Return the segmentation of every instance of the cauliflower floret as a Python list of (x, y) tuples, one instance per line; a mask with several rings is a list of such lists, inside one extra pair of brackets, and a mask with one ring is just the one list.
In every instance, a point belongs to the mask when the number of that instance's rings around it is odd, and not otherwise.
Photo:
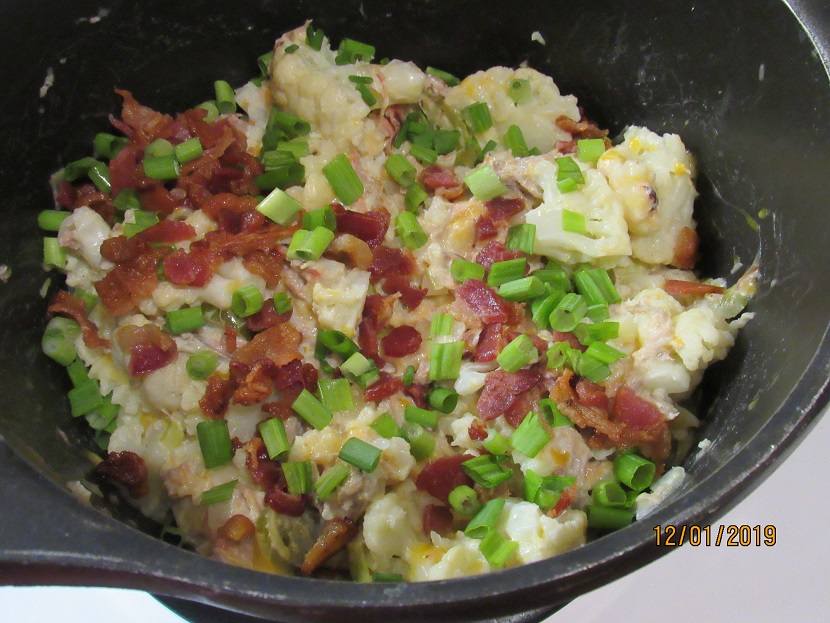
[(357, 326), (360, 321), (369, 286), (369, 272), (357, 269), (346, 269), (342, 263), (329, 260), (320, 260), (308, 264), (307, 269), (320, 275), (312, 288), (312, 308), (318, 319), (320, 325), (324, 328), (337, 330), (352, 338), (356, 335)]
[(88, 265), (94, 268), (106, 270), (112, 268), (112, 264), (102, 258), (100, 250), (102, 244), (112, 233), (106, 222), (97, 212), (86, 206), (81, 206), (74, 210), (62, 223), (59, 231), (58, 238), (60, 245), (78, 252)]
[(671, 264), (680, 231), (685, 227), (694, 228), (692, 216), (694, 200), (697, 194), (693, 184), (694, 163), (679, 136), (672, 134), (660, 136), (644, 128), (632, 127), (626, 131), (624, 143), (607, 151), (597, 163), (598, 170), (607, 177), (609, 185), (624, 206), (624, 214), (629, 229), (633, 257), (652, 264)]
[(443, 538), (433, 533), (433, 545), (416, 546), (410, 553), (410, 560), (411, 570), (409, 579), (418, 581), (447, 579), (485, 573), (492, 571), (492, 567), (479, 549), (480, 541), (465, 536), (463, 532), (458, 532), (454, 538)]
[(191, 379), (186, 369), (187, 356), (179, 356), (174, 362), (158, 370), (149, 373), (144, 376), (141, 385), (141, 394), (146, 403), (160, 410), (170, 413), (181, 411), (199, 413), (198, 402), (204, 394), (206, 385), (205, 381), (198, 381)]
[(673, 347), (682, 360), (686, 368), (692, 372), (705, 367), (712, 362), (724, 358), (734, 342), (733, 328), (709, 307), (697, 307), (683, 312), (674, 318), (674, 334)]
[(269, 112), (273, 102), (266, 82), (257, 87), (253, 82), (249, 82), (235, 91), (235, 99), (239, 106), (244, 109), (248, 117), (244, 127), (248, 149), (252, 154), (257, 155), (261, 149), (264, 132), (268, 121)]
[(685, 471), (683, 467), (679, 466), (675, 466), (669, 470), (656, 482), (651, 487), (649, 492), (644, 492), (637, 496), (635, 504), (637, 520), (640, 520), (652, 512), (670, 495), (679, 488), (685, 478)]
[(382, 571), (394, 567), (393, 558), (406, 559), (410, 551), (414, 546), (425, 543), (421, 523), (423, 511), (428, 502), (428, 496), (418, 491), (413, 482), (407, 481), (372, 502), (367, 509), (363, 522), (363, 534), (366, 546), (373, 558), (375, 570)]
[[(484, 102), (488, 105), (494, 126), (478, 136), (483, 145), (490, 139), (500, 143), (509, 126), (516, 125), (521, 129), (529, 148), (537, 148), (543, 153), (550, 151), (559, 140), (570, 140), (571, 135), (558, 127), (555, 122), (557, 118), (564, 115), (575, 121), (580, 119), (576, 98), (572, 96), (563, 96), (552, 79), (531, 68), (512, 69), (504, 67), (496, 67), (480, 71), (466, 78), (458, 85), (449, 90), (446, 96), (446, 104), (459, 110), (477, 102)], [(515, 103), (509, 93), (509, 86), (515, 80), (525, 80), (530, 83), (531, 97), (519, 104)]]
[(567, 510), (554, 519), (544, 514), (536, 504), (524, 501), (516, 501), (508, 499), (496, 528), (507, 538), (518, 543), (517, 558), (522, 563), (533, 562), (554, 556), (586, 543), (587, 518), (584, 512), (577, 510)]
[[(612, 192), (603, 176), (595, 170), (580, 165), (586, 183), (573, 192), (561, 193), (556, 184), (557, 166), (550, 162), (541, 159), (535, 167), (533, 177), (543, 191), (543, 203), (526, 214), (526, 222), (536, 225), (536, 235), (535, 252), (568, 263), (607, 258), (617, 259), (631, 254), (631, 246), (621, 203)], [(564, 209), (584, 215), (588, 235), (565, 231), (563, 227), (563, 213)]]

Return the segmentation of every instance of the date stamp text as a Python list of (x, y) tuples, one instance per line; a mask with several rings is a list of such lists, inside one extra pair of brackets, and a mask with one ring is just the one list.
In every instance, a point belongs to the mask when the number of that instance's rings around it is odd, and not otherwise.
[(719, 525), (714, 528), (710, 525), (659, 525), (654, 527), (655, 537), (655, 545), (659, 547), (675, 547), (687, 544), (694, 547), (705, 546), (749, 547), (774, 546), (776, 542), (776, 527), (772, 525)]

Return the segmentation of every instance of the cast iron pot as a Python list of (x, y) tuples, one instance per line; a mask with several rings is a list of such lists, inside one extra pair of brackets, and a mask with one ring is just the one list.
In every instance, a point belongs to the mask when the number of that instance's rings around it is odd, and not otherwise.
[[(4, 0), (0, 2), (1, 176), (0, 262), (11, 267), (11, 277), (0, 288), (0, 547), (0, 580), (9, 584), (88, 584), (137, 588), (283, 621), (428, 621), (489, 619), (535, 610), (512, 620), (537, 620), (555, 606), (643, 565), (666, 552), (652, 545), (655, 524), (703, 524), (716, 518), (746, 494), (795, 446), (827, 401), (829, 299), (824, 288), (830, 269), (826, 184), (830, 177), (830, 88), (825, 68), (830, 30), (830, 9), (825, 2), (764, 0), (676, 2), (657, 1), (523, 2), (426, 0), (394, 3), (342, 0), (338, 3), (246, 1)], [(701, 392), (705, 419), (700, 435), (713, 441), (707, 452), (692, 454), (684, 465), (690, 474), (681, 491), (652, 517), (553, 559), (486, 576), (423, 584), (362, 585), (266, 575), (208, 560), (155, 539), (158, 529), (113, 499), (93, 501), (98, 509), (75, 501), (64, 485), (88, 473), (90, 440), (67, 412), (65, 373), (39, 353), (39, 339), (46, 320), (40, 238), (34, 216), (52, 203), (47, 179), (61, 164), (88, 154), (94, 133), (107, 129), (107, 114), (120, 110), (114, 87), (130, 89), (142, 103), (172, 113), (209, 98), (213, 79), (222, 78), (238, 85), (255, 73), (255, 57), (269, 49), (276, 36), (312, 17), (336, 41), (346, 35), (377, 45), (378, 55), (409, 59), (461, 75), (494, 65), (529, 64), (553, 76), (564, 92), (576, 94), (590, 117), (619, 134), (628, 122), (681, 135), (699, 162), (697, 218), (704, 251), (700, 269), (704, 275), (729, 275), (734, 263), (760, 261), (763, 278), (752, 308), (757, 316), (742, 333), (727, 360), (711, 367)], [(544, 35), (545, 45), (530, 40), (535, 30)]]

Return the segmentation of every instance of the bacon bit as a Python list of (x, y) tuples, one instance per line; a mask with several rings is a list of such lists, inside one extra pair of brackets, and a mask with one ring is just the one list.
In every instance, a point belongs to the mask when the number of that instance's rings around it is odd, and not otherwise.
[[(158, 262), (169, 253), (169, 248), (151, 246), (144, 243), (136, 256), (116, 266), (102, 279), (94, 283), (102, 303), (113, 316), (120, 316), (129, 313), (142, 301), (151, 296), (157, 285)], [(102, 245), (102, 256), (104, 253), (104, 245)]]
[(88, 319), (87, 314), (86, 305), (83, 300), (61, 289), (55, 296), (48, 308), (49, 313), (57, 314), (67, 316), (75, 320), (80, 326), (82, 330), (83, 340), (86, 346), (90, 348), (108, 348), (110, 345), (110, 341), (101, 337), (98, 331), (97, 326)]
[(485, 424), (479, 419), (475, 419), (471, 424), (468, 429), (468, 435), (472, 441), (483, 441), (487, 438), (488, 434)]
[(165, 275), (170, 282), (179, 285), (189, 285), (195, 287), (204, 287), (211, 279), (216, 269), (220, 265), (220, 260), (217, 256), (204, 251), (196, 250), (188, 252), (182, 249), (178, 249), (171, 254), (165, 257), (163, 261), (163, 270)]
[(468, 454), (463, 454), (439, 458), (428, 461), (416, 478), (416, 488), (421, 491), (425, 491), (446, 505), (448, 501), (449, 494), (455, 487), (463, 485), (473, 486), (474, 482), (462, 469), (462, 463), (475, 457)]
[(578, 397), (579, 402), (586, 405), (595, 407), (607, 412), (609, 408), (609, 400), (603, 387), (586, 379), (580, 378), (576, 384), (575, 391)]
[(218, 419), (222, 417), (226, 411), (234, 392), (234, 386), (232, 382), (223, 378), (216, 373), (207, 379), (207, 386), (204, 395), (199, 401), (199, 405), (203, 413), (210, 418)]
[[(547, 342), (537, 335), (535, 334), (526, 334), (531, 340), (533, 345), (539, 353), (544, 353), (547, 349)], [(522, 332), (513, 330), (507, 332), (507, 340), (511, 341), (522, 335)]]
[(386, 325), (391, 316), (394, 299), (378, 294), (368, 295), (365, 302), (361, 321), (358, 328), (358, 343), (364, 355), (373, 359), (380, 366), (384, 363), (379, 354), (379, 345), (378, 334)]
[(300, 571), (302, 575), (307, 576), (314, 572), (320, 565), (344, 548), (357, 534), (357, 524), (346, 518), (336, 518), (328, 521), (324, 526), (321, 534), (304, 558)]
[(263, 441), (260, 437), (253, 437), (243, 446), (246, 452), (246, 466), (254, 482), (267, 491), (273, 489), (283, 489), (286, 485), (283, 471), (280, 463), (268, 457), (267, 450)]
[(404, 387), (403, 392), (412, 399), (417, 407), (425, 409), (429, 408), (426, 398), (427, 390), (426, 386), (421, 384), (412, 384), (412, 385)]
[(248, 253), (243, 257), (243, 264), (247, 270), (265, 279), (266, 283), (269, 288), (273, 288), (279, 283), (285, 260), (285, 252), (282, 246), (277, 246), (267, 251), (255, 250)]
[(285, 421), (290, 417), (295, 415), (294, 411), (291, 409), (290, 405), (283, 401), (275, 401), (277, 402), (272, 402), (261, 405), (261, 410), (272, 416)]
[(723, 287), (714, 285), (687, 281), (679, 280), (668, 280), (663, 284), (663, 289), (672, 296), (702, 296), (708, 294), (722, 294), (726, 291)]
[(601, 129), (594, 123), (586, 119), (580, 109), (581, 119), (577, 122), (564, 115), (560, 115), (555, 121), (556, 126), (572, 135), (575, 140), (581, 139), (604, 138), (608, 135), (608, 130)]
[(464, 190), (464, 186), (452, 169), (442, 167), (438, 165), (432, 165), (421, 173), (420, 178), (421, 183), (427, 191), (437, 194), (451, 200), (460, 196)]
[(74, 187), (70, 183), (65, 180), (61, 180), (55, 198), (56, 203), (67, 208), (72, 208), (74, 204), (77, 194)]
[(489, 270), (495, 262), (505, 261), (527, 256), (524, 252), (517, 250), (507, 250), (502, 242), (492, 241), (479, 251), (476, 257), (476, 263), (480, 264)]
[(116, 340), (122, 349), (129, 351), (130, 355), (128, 370), (131, 376), (136, 377), (163, 368), (176, 360), (178, 354), (176, 342), (154, 324), (146, 324), (141, 326), (127, 325), (119, 328), (116, 333)]
[(237, 349), (238, 345), (238, 335), (234, 329), (229, 326), (225, 326), (223, 335), (224, 341), (224, 346), (226, 351), (230, 353), (234, 353)]
[(304, 388), (309, 391), (314, 391), (317, 385), (318, 375), (316, 368), (310, 364), (304, 363), (299, 359), (296, 359), (283, 366), (279, 367), (274, 375), (274, 381), (276, 389), (280, 391), (282, 396), (282, 402), (291, 405)]
[(403, 250), (382, 245), (375, 248), (373, 252), (373, 258), (368, 268), (371, 278), (372, 283), (377, 283), (382, 279), (387, 277), (404, 275), (410, 275), (414, 270), (415, 264), (411, 254), (408, 250)]
[(75, 188), (75, 197), (72, 206), (70, 206), (73, 211), (78, 208), (83, 206), (87, 206), (92, 209), (98, 214), (111, 226), (114, 224), (116, 211), (112, 203), (112, 199), (110, 194), (101, 192), (92, 184), (84, 184)]
[(185, 111), (177, 117), (176, 122), (187, 128), (188, 133), (199, 138), (202, 145), (205, 150), (213, 149), (225, 133), (225, 129), (228, 121), (220, 120), (212, 123), (208, 123), (204, 120), (208, 112), (204, 109), (196, 108)]
[(422, 528), (425, 535), (429, 536), (433, 531), (441, 535), (446, 535), (450, 532), (453, 522), (453, 516), (450, 510), (446, 506), (438, 505), (428, 505), (424, 510), (422, 522)]
[(246, 318), (245, 320), (247, 328), (254, 332), (260, 332), (279, 323), (288, 321), (293, 313), (293, 308), (283, 314), (276, 314), (273, 297), (265, 300), (261, 309), (256, 313)]
[(190, 240), (196, 237), (196, 230), (189, 224), (183, 222), (168, 220), (165, 219), (136, 234), (135, 238), (150, 243), (170, 244)]
[(191, 249), (195, 248), (208, 250), (221, 256), (228, 260), (234, 257), (243, 257), (255, 251), (271, 251), (280, 246), (282, 241), (287, 240), (293, 233), (292, 229), (282, 227), (268, 222), (267, 226), (255, 232), (234, 234), (218, 231), (209, 232), (203, 239), (195, 242), (191, 245)]
[(388, 294), (392, 294), (399, 293), (401, 302), (410, 310), (416, 309), (427, 295), (427, 289), (417, 288), (411, 285), (409, 278), (403, 275), (392, 275), (384, 279), (382, 284), (384, 291)]
[(125, 486), (130, 496), (134, 498), (142, 498), (149, 492), (147, 467), (142, 457), (131, 451), (121, 451), (119, 452), (109, 452), (104, 460), (96, 466), (96, 472), (98, 476), (111, 482)]
[(142, 209), (160, 214), (166, 216), (172, 213), (175, 209), (181, 205), (181, 201), (177, 199), (161, 184), (157, 184), (147, 188), (139, 189), (138, 193), (139, 199)]
[(123, 98), (121, 118), (126, 126), (133, 132), (132, 136), (145, 145), (163, 134), (173, 122), (173, 118), (141, 105), (137, 102), (130, 91), (116, 89), (116, 93)]
[(573, 348), (583, 352), (588, 348), (580, 343), (576, 336), (571, 332), (565, 332), (553, 331), (553, 342), (566, 342)]
[(110, 160), (109, 167), (111, 187), (111, 196), (116, 197), (121, 190), (127, 189), (134, 190), (137, 184), (138, 157), (141, 152), (140, 146), (134, 142), (130, 142), (114, 157)]
[(265, 495), (264, 501), (266, 505), (272, 509), (277, 513), (295, 517), (301, 516), (305, 509), (305, 498), (301, 495), (291, 494), (276, 488), (271, 488)]
[(494, 361), (506, 344), (506, 340), (504, 334), (504, 325), (500, 323), (492, 323), (484, 326), (479, 335), (474, 358), (476, 362), (487, 362)]
[(281, 323), (258, 334), (248, 343), (236, 350), (232, 359), (251, 366), (263, 358), (271, 359), (276, 366), (283, 366), (295, 359), (300, 359), (301, 356), (297, 349), (303, 337), (294, 326), (288, 323)]
[(406, 356), (417, 352), (421, 345), (422, 341), (422, 337), (419, 331), (413, 327), (409, 326), (401, 326), (392, 329), (381, 341), (383, 346), (384, 353), (388, 356), (397, 358)]
[(508, 312), (508, 303), (493, 290), (486, 285), (483, 281), (475, 279), (468, 279), (455, 289), (456, 299), (460, 299), (467, 303), (484, 324), (501, 323), (507, 323), (510, 319)]
[(574, 499), (575, 493), (574, 487), (572, 487), (562, 492), (557, 502), (546, 514), (549, 518), (555, 518), (559, 516), (570, 506)]
[(336, 203), (332, 205), (335, 212), (337, 226), (336, 233), (341, 234), (349, 234), (367, 243), (369, 247), (374, 249), (381, 245), (386, 235), (391, 218), (389, 212), (384, 209), (363, 213), (346, 209)]
[(554, 148), (562, 154), (575, 154), (577, 150), (577, 141), (573, 140), (567, 141), (557, 141)]
[(484, 388), (477, 402), (478, 415), (482, 420), (487, 421), (494, 419), (505, 412), (520, 399), (521, 395), (537, 385), (541, 378), (541, 374), (535, 370), (523, 369), (515, 373), (509, 373), (500, 369), (487, 375)]
[(364, 396), (365, 401), (377, 403), (387, 398), (396, 394), (404, 389), (403, 383), (400, 378), (392, 376), (389, 373), (381, 371), (380, 374), (380, 380), (371, 386), (365, 391)]
[[(510, 426), (517, 428), (524, 420), (535, 404), (538, 404), (541, 393), (537, 388), (533, 388), (528, 392), (518, 397), (503, 414), (505, 419)], [(534, 395), (535, 400), (530, 398), (531, 395)]]
[(265, 399), (272, 393), (271, 379), (276, 371), (276, 367), (270, 359), (261, 359), (254, 364), (248, 373), (236, 389), (233, 395), (233, 403), (249, 406)]
[(482, 241), (494, 238), (498, 233), (499, 229), (491, 217), (485, 214), (477, 219), (475, 227), (476, 229), (475, 241)]
[(252, 521), (244, 515), (240, 514), (235, 514), (228, 519), (218, 530), (220, 536), (237, 543), (241, 541), (245, 538), (255, 534), (256, 529)]
[[(635, 391), (626, 385), (621, 385), (617, 391), (612, 412), (613, 419), (635, 429), (643, 430), (657, 426), (664, 422), (664, 417), (655, 405), (638, 396)], [(576, 390), (579, 391), (579, 383)]]
[(680, 231), (676, 242), (672, 264), (678, 268), (691, 270), (696, 263), (698, 254), (698, 237), (696, 231), (688, 227), (683, 227)]
[(325, 253), (330, 256), (340, 257), (345, 256), (350, 262), (353, 267), (362, 270), (367, 270), (372, 261), (373, 257), (372, 250), (367, 243), (357, 237), (347, 233), (337, 234)]
[(229, 220), (236, 226), (231, 229), (223, 229), (232, 233), (240, 233), (239, 223), (238, 218), (250, 211), (255, 211), (257, 201), (255, 197), (243, 197), (228, 193), (219, 193), (210, 198), (201, 208), (209, 217), (221, 225), (222, 218), (227, 214), (226, 218), (233, 217), (237, 217), (237, 220)]

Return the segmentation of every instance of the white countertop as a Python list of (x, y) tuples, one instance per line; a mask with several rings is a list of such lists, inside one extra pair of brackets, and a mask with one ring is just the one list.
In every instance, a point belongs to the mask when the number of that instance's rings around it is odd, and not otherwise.
[[(830, 497), (824, 497), (824, 487), (815, 487), (825, 478), (822, 466), (830, 440), (830, 417), (824, 417), (799, 447), (770, 478), (712, 528), (715, 535), (718, 525), (776, 526), (775, 546), (684, 546), (631, 575), (577, 599), (544, 623), (607, 623), (611, 621), (636, 621), (640, 623), (721, 623), (743, 621), (758, 623), (789, 621), (824, 623), (829, 620), (830, 596), (820, 561), (830, 560), (830, 541), (818, 524), (830, 516)], [(0, 620), (18, 623), (181, 623), (185, 622), (169, 611), (147, 594), (124, 590), (49, 587), (45, 588), (0, 588)]]

